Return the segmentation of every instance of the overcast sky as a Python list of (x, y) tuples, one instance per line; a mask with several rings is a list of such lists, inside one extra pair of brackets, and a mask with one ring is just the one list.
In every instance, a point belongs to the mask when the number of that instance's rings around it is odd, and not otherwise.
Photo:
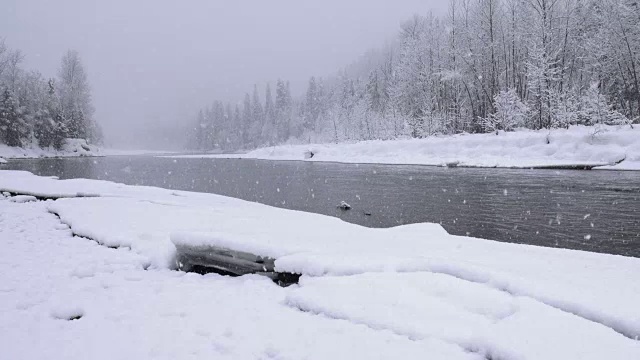
[(61, 57), (67, 49), (77, 49), (82, 56), (92, 87), (97, 119), (104, 129), (109, 143), (118, 146), (132, 139), (133, 135), (119, 133), (125, 126), (138, 130), (145, 124), (184, 121), (199, 108), (216, 99), (238, 101), (256, 83), (262, 84), (280, 78), (291, 80), (294, 92), (301, 92), (304, 84), (311, 75), (327, 76), (334, 73), (368, 50), (382, 45), (397, 34), (400, 23), (415, 13), (442, 12), (448, 1), (440, 0), (203, 0), (2, 0), (0, 6), (0, 37), (4, 37), (9, 46), (24, 51), (26, 68), (40, 70), (46, 77), (55, 75)]

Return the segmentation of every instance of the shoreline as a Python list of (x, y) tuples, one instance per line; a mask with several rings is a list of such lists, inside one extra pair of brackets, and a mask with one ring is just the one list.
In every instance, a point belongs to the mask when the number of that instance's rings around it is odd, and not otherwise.
[(383, 162), (356, 162), (350, 161), (328, 160), (290, 159), (276, 159), (245, 157), (241, 154), (215, 154), (217, 155), (206, 154), (172, 155), (168, 152), (152, 152), (138, 153), (134, 152), (128, 153), (123, 152), (116, 154), (72, 155), (62, 155), (31, 157), (4, 157), (0, 156), (0, 165), (4, 164), (9, 161), (53, 159), (94, 158), (99, 158), (119, 156), (145, 156), (172, 159), (212, 159), (235, 160), (251, 160), (272, 162), (293, 162), (320, 163), (354, 165), (406, 166), (432, 167), (434, 168), (489, 169), (522, 170), (563, 170), (586, 171), (598, 170), (615, 171), (640, 171), (640, 168), (636, 169), (617, 168), (610, 164), (573, 164), (561, 165), (513, 166), (487, 166), (451, 164), (433, 164), (413, 163), (409, 162), (405, 163)]
[(261, 148), (242, 154), (210, 154), (165, 156), (171, 158), (208, 158), (278, 160), (296, 160), (310, 162), (325, 162), (359, 164), (418, 165), (452, 167), (561, 169), (640, 170), (640, 128), (604, 126), (603, 129), (584, 126), (573, 126), (568, 129), (542, 130), (524, 130), (486, 134), (464, 134), (445, 136), (436, 136), (419, 139), (372, 140), (349, 143), (338, 143), (283, 145)]
[(182, 159), (211, 159), (234, 160), (250, 160), (270, 162), (288, 162), (321, 163), (351, 165), (369, 165), (392, 166), (413, 166), (422, 167), (459, 169), (493, 169), (516, 170), (565, 170), (588, 171), (594, 170), (621, 171), (640, 171), (640, 168), (636, 169), (613, 168), (611, 164), (578, 164), (556, 165), (539, 165), (518, 167), (516, 166), (489, 166), (467, 165), (457, 165), (451, 166), (447, 164), (435, 164), (391, 162), (362, 162), (331, 160), (288, 159), (275, 159), (252, 157), (246, 157), (241, 154), (224, 154), (210, 155), (204, 154), (202, 155), (160, 155), (154, 156), (159, 158)]
[(19, 156), (7, 156), (0, 154), (0, 159), (3, 159), (7, 161), (14, 160), (29, 160), (52, 159), (83, 158), (99, 158), (115, 156), (153, 156), (157, 157), (164, 156), (169, 156), (172, 154), (177, 154), (177, 152), (171, 151), (140, 150), (129, 150), (107, 149), (98, 148), (90, 153), (84, 153), (78, 154), (74, 153), (54, 154), (47, 154)]

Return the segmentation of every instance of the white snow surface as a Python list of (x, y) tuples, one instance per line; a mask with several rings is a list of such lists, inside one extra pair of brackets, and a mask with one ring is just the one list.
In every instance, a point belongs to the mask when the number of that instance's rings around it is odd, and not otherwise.
[(35, 196), (27, 195), (17, 195), (19, 196), (14, 196), (9, 199), (11, 202), (20, 203), (24, 203), (28, 202), (37, 201), (37, 199)]
[[(352, 143), (328, 144), (286, 145), (259, 149), (245, 154), (193, 155), (171, 156), (175, 158), (242, 158), (272, 160), (295, 160), (329, 162), (354, 163), (411, 164), (420, 165), (521, 168), (571, 166), (602, 166), (607, 169), (624, 170), (640, 170), (640, 127), (601, 126), (597, 127), (573, 126), (568, 129), (542, 130), (536, 131), (524, 129), (513, 132), (505, 132), (485, 134), (463, 134), (451, 136), (436, 136), (423, 139), (392, 140), (386, 141), (377, 140)], [(619, 165), (612, 165), (624, 159)]]
[[(63, 199), (22, 203), (0, 200), (0, 307), (0, 346), (28, 359), (53, 351), (53, 358), (170, 358), (378, 358), (423, 358), (426, 353), (434, 358), (567, 359), (640, 359), (640, 343), (633, 339), (640, 335), (640, 279), (640, 259), (567, 250), (518, 245), (450, 235), (436, 224), (416, 224), (387, 229), (369, 229), (326, 216), (281, 209), (221, 196), (125, 185), (95, 180), (59, 180), (17, 171), (0, 171), (0, 192)], [(187, 275), (171, 271), (176, 243), (197, 246), (216, 246), (276, 258), (276, 270), (303, 274), (300, 285), (282, 289), (255, 275), (234, 279), (211, 275)], [(128, 344), (124, 348), (114, 347), (113, 343)], [(119, 249), (115, 250), (99, 246), (95, 242)], [(81, 316), (73, 322), (61, 319)]]
[(289, 290), (281, 288), (259, 275), (231, 278), (214, 275), (203, 276), (164, 270), (145, 271), (143, 257), (125, 249), (108, 249), (88, 240), (76, 237), (53, 215), (47, 212), (45, 202), (18, 204), (0, 199), (0, 358), (16, 360), (55, 359), (73, 360), (154, 359), (281, 359), (422, 359), (426, 353), (433, 359), (480, 360), (480, 354), (467, 352), (458, 345), (436, 338), (414, 340), (390, 331), (380, 331), (344, 320), (335, 320), (295, 310), (283, 304)]
[(3, 157), (0, 157), (0, 164), (4, 164), (7, 163), (7, 159), (6, 161)]
[(466, 349), (473, 349), (490, 359), (585, 359), (622, 358), (638, 352), (638, 344), (604, 328), (600, 324), (584, 320), (530, 298), (515, 296), (503, 291), (443, 274), (418, 273), (402, 273), (366, 274), (342, 277), (303, 278), (301, 285), (287, 296), (286, 303), (294, 308), (336, 319), (342, 319), (380, 329), (387, 329), (414, 339), (424, 339), (437, 337), (456, 344)]
[(2, 158), (12, 159), (29, 158), (69, 157), (90, 156), (101, 156), (100, 149), (94, 145), (87, 144), (86, 140), (69, 138), (61, 150), (56, 150), (52, 148), (43, 149), (35, 144), (31, 144), (22, 148), (18, 147), (10, 147), (4, 144), (0, 144), (0, 163), (2, 163)]

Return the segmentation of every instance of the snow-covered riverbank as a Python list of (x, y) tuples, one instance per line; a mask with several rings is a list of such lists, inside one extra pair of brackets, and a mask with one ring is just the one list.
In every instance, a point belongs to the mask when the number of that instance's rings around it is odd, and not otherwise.
[(259, 149), (246, 154), (216, 155), (191, 155), (178, 157), (207, 158), (245, 158), (275, 160), (297, 160), (354, 163), (411, 164), (423, 165), (524, 168), (539, 167), (599, 167), (603, 169), (628, 170), (640, 170), (640, 128), (605, 126), (597, 127), (574, 126), (569, 129), (543, 130), (539, 131), (521, 130), (517, 132), (446, 136), (421, 139), (382, 141), (368, 141), (346, 144), (286, 145)]
[(80, 157), (85, 156), (89, 157), (102, 156), (155, 156), (177, 154), (178, 152), (174, 151), (152, 150), (121, 149), (101, 148), (93, 145), (89, 145), (83, 140), (75, 140), (71, 139), (72, 141), (65, 145), (63, 149), (57, 150), (51, 148), (47, 149), (40, 148), (36, 146), (23, 148), (9, 147), (0, 143), (0, 164), (5, 163), (7, 159), (30, 159), (43, 158), (66, 157)]
[(43, 149), (35, 145), (23, 148), (19, 147), (10, 147), (0, 143), (0, 159), (13, 159), (36, 158), (68, 157), (91, 156), (102, 156), (99, 148), (93, 145), (89, 145), (84, 139), (67, 139), (66, 143), (61, 150), (56, 150), (52, 148)]
[[(99, 358), (218, 358), (241, 359), (282, 358), (338, 359), (369, 358), (424, 358), (425, 354), (438, 359), (634, 359), (640, 357), (640, 316), (636, 308), (640, 300), (640, 259), (510, 244), (448, 235), (438, 224), (418, 224), (389, 229), (369, 229), (324, 216), (285, 210), (220, 196), (87, 180), (57, 180), (14, 171), (0, 171), (0, 191), (11, 192), (12, 197), (0, 199), (0, 345), (11, 358), (30, 359), (44, 356), (69, 359)], [(170, 271), (176, 243), (212, 245), (274, 257), (279, 270), (303, 274), (300, 284), (283, 289), (256, 275), (232, 279), (215, 275), (201, 276)], [(58, 200), (39, 201), (15, 193)]]

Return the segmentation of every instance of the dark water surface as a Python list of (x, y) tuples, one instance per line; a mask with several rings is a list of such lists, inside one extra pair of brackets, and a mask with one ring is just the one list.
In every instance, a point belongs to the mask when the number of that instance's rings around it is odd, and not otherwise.
[[(2, 169), (27, 170), (39, 175), (108, 180), (134, 185), (144, 185), (220, 194), (280, 207), (335, 216), (349, 222), (371, 227), (386, 227), (419, 222), (437, 222), (452, 234), (553, 247), (559, 247), (640, 257), (640, 172), (527, 170), (444, 168), (416, 166), (375, 165), (211, 159), (175, 159), (144, 156), (120, 156), (101, 158), (13, 160)], [(336, 206), (344, 200), (354, 207), (351, 211), (340, 211)]]

